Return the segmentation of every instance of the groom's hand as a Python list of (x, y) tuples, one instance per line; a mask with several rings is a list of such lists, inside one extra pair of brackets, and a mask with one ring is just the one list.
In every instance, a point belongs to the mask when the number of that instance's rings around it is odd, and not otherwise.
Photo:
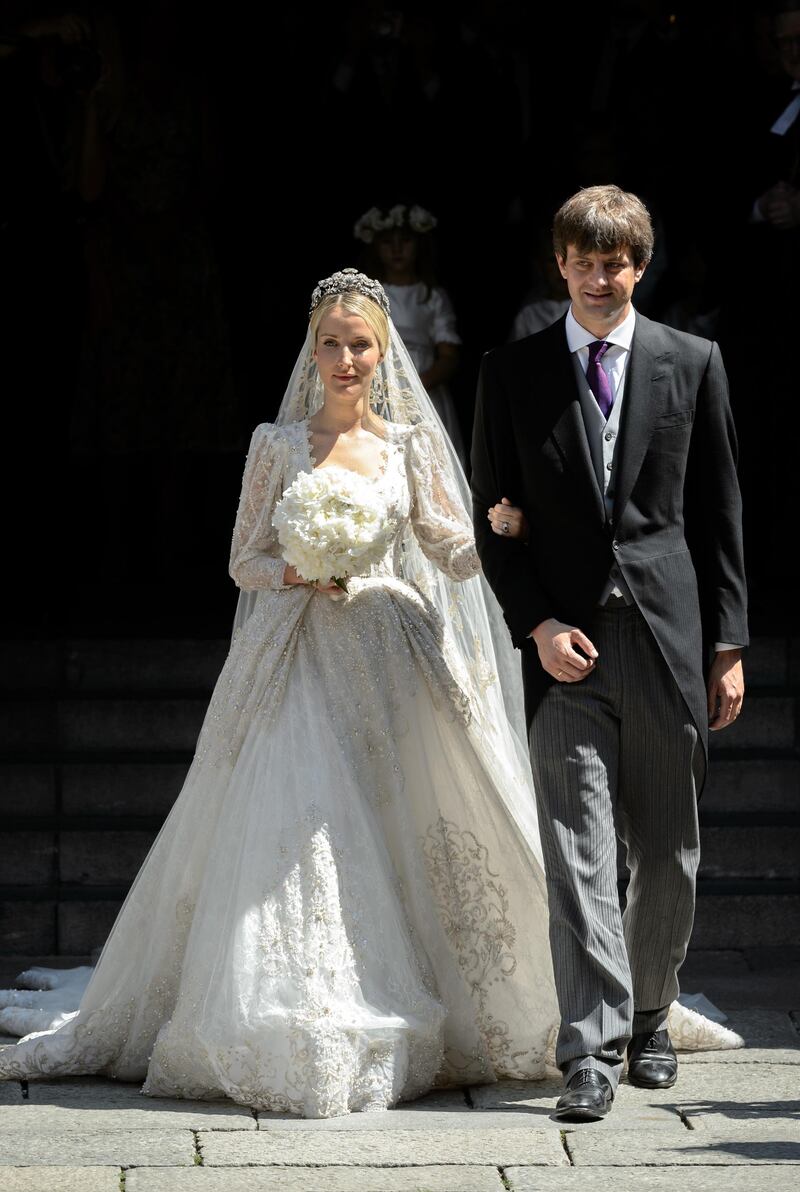
[(726, 727), (735, 721), (741, 710), (744, 693), (744, 680), (740, 649), (720, 650), (715, 655), (709, 672), (708, 687), (708, 704), (709, 730), (716, 731)]
[(490, 508), (488, 512), (488, 519), (494, 533), (500, 536), (506, 536), (513, 539), (517, 538), (527, 542), (529, 534), (529, 529), (526, 517), (521, 508), (514, 506), (508, 498), (503, 497), (500, 503)]
[[(536, 643), (540, 662), (545, 671), (560, 682), (577, 682), (585, 678), (594, 669), (598, 654), (593, 644), (580, 629), (561, 622), (552, 617), (538, 624), (530, 635)], [(576, 645), (584, 654), (576, 651)]]

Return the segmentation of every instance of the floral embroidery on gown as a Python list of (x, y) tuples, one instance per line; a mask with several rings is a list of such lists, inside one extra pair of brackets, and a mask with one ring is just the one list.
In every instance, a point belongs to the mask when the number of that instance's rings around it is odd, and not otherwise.
[(241, 588), (257, 593), (252, 612), (238, 630), (214, 691), (186, 783), (138, 875), (104, 948), (78, 1010), (58, 1029), (35, 1034), (0, 1052), (0, 1077), (17, 1078), (97, 1073), (142, 1083), (145, 1094), (192, 1098), (228, 1097), (245, 1105), (318, 1117), (386, 1107), (442, 1084), (543, 1077), (548, 1037), (557, 1018), (548, 940), (547, 908), (529, 776), (483, 709), (481, 658), (467, 674), (447, 646), (451, 631), (423, 590), (401, 579), (403, 535), (409, 524), (425, 556), (452, 579), (472, 583), (479, 564), (463, 504), (451, 496), (436, 440), (424, 426), (389, 426), (382, 470), (370, 483), (397, 531), (384, 560), (337, 602), (307, 586), (283, 587), (283, 563), (271, 518), (276, 502), (298, 473), (313, 468), (306, 421), (257, 427), (248, 456), (231, 555), (231, 573)]

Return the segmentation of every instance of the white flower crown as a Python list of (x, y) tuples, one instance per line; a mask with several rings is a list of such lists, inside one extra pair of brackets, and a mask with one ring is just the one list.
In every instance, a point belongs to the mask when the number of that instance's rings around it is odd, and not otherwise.
[(377, 207), (372, 207), (360, 217), (354, 226), (354, 237), (369, 245), (373, 241), (376, 233), (407, 225), (413, 231), (420, 234), (428, 233), (437, 226), (437, 219), (433, 214), (416, 204), (410, 207), (400, 204), (389, 209), (388, 213)]

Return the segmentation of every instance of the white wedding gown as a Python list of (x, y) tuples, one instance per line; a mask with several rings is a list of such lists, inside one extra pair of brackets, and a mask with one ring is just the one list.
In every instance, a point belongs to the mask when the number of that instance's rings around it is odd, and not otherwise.
[(192, 1098), (228, 1097), (246, 1105), (318, 1117), (388, 1106), (442, 1084), (543, 1077), (548, 1037), (558, 1017), (549, 954), (546, 896), (529, 775), (474, 693), (492, 676), (460, 674), (448, 648), (449, 631), (424, 593), (399, 578), (401, 537), (409, 522), (426, 556), (453, 579), (468, 580), (478, 568), (471, 527), (452, 504), (426, 428), (395, 428), (387, 442), (381, 473), (370, 483), (398, 531), (385, 559), (338, 601), (305, 586), (282, 587), (283, 567), (271, 519), (275, 503), (297, 474), (313, 467), (306, 422), (258, 427), (248, 460), (232, 555), (232, 573), (241, 587), (258, 593), (252, 613), (238, 630), (213, 694), (189, 775), (120, 912), (78, 1009), (63, 1025), (0, 1050), (0, 1077), (23, 1078), (96, 1073), (143, 1083), (145, 1094)]

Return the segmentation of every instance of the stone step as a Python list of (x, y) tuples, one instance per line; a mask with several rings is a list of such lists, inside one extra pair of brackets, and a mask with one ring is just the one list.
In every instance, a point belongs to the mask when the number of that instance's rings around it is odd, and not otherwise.
[(180, 792), (189, 767), (189, 752), (180, 761), (125, 760), (72, 762), (45, 764), (29, 761), (0, 763), (0, 788), (3, 792), (5, 814), (28, 820), (26, 827), (35, 827), (36, 818), (85, 816), (114, 818), (127, 817), (155, 817), (163, 820)]
[[(193, 639), (132, 638), (86, 639), (0, 642), (0, 691), (6, 693), (73, 691), (99, 692), (176, 690), (211, 692), (230, 646), (227, 638)], [(800, 688), (800, 639), (756, 638), (748, 649), (745, 660), (747, 690)]]
[(793, 826), (701, 826), (701, 855), (699, 878), (800, 878), (800, 824)]
[[(136, 875), (158, 832), (157, 820), (145, 827), (146, 821), (134, 821), (116, 830), (89, 820), (90, 827), (76, 821), (72, 830), (19, 830), (0, 833), (0, 886), (45, 887), (55, 882), (77, 885), (103, 886), (129, 884)], [(699, 877), (719, 879), (800, 879), (800, 825), (766, 826), (702, 826)], [(620, 874), (624, 873), (624, 850), (620, 847)]]
[[(19, 890), (19, 897), (8, 897), (8, 888), (0, 893), (0, 956), (59, 954), (87, 955), (103, 945), (125, 896), (125, 887), (70, 887), (48, 898), (25, 897), (25, 890)], [(800, 887), (796, 881), (739, 881), (735, 882), (701, 881), (698, 885), (698, 896), (691, 945), (693, 949), (718, 950), (761, 947), (766, 939), (773, 948), (793, 948), (800, 937)]]
[(800, 758), (745, 758), (725, 759), (717, 757), (712, 760), (706, 785), (700, 806), (701, 815), (743, 813), (771, 815), (800, 812)]
[(208, 703), (207, 695), (170, 698), (103, 698), (61, 699), (56, 701), (26, 700), (0, 703), (0, 734), (6, 754), (45, 754), (49, 757), (96, 751), (106, 754), (116, 751), (179, 752), (193, 751)]
[(794, 947), (800, 935), (800, 893), (796, 892), (797, 883), (786, 883), (788, 893), (769, 892), (781, 883), (763, 882), (764, 892), (756, 893), (746, 888), (746, 883), (741, 883), (742, 892), (727, 888), (724, 882), (718, 884), (718, 892), (713, 892), (713, 883), (699, 884), (691, 946), (695, 949), (737, 949), (757, 947), (767, 943), (774, 947)]
[(748, 693), (741, 717), (732, 726), (710, 734), (709, 745), (712, 754), (718, 751), (763, 750), (791, 751), (797, 747), (798, 742), (796, 728), (798, 700), (792, 695), (778, 694), (763, 694), (757, 690)]
[[(6, 813), (24, 817), (53, 816), (58, 808), (56, 789), (60, 789), (60, 809), (62, 816), (152, 816), (165, 817), (183, 786), (191, 755), (187, 750), (180, 760), (163, 760), (139, 754), (142, 760), (81, 761), (43, 764), (36, 761), (0, 762), (0, 782)], [(800, 815), (800, 758), (714, 758), (700, 806), (701, 820), (718, 825), (734, 817), (746, 816), (754, 823), (781, 823)]]
[(165, 818), (182, 788), (189, 766), (189, 761), (166, 762), (65, 763), (61, 769), (61, 805), (63, 814), (81, 816), (151, 816)]
[[(188, 689), (211, 690), (230, 646), (227, 638), (192, 639), (144, 638), (81, 638), (61, 640), (0, 642), (0, 691), (53, 690), (62, 684), (70, 688), (94, 691), (129, 689)], [(748, 688), (800, 686), (800, 640), (780, 637), (756, 637), (745, 654), (746, 680)]]
[(47, 886), (57, 879), (57, 864), (58, 832), (22, 831), (0, 832), (0, 885), (25, 887)]
[[(193, 750), (208, 702), (207, 694), (182, 693), (169, 698), (156, 693), (146, 697), (142, 694), (130, 698), (91, 696), (79, 698), (3, 700), (0, 704), (0, 738), (5, 756), (45, 752), (50, 757), (56, 753), (134, 751), (170, 752)], [(745, 714), (735, 725), (711, 737), (711, 753), (723, 753), (719, 760), (731, 760), (741, 751), (793, 755), (798, 747), (796, 724), (798, 702), (795, 697), (753, 694), (748, 700)]]
[(60, 951), (57, 927), (57, 898), (39, 899), (21, 897), (12, 899), (0, 899), (0, 955), (9, 956), (56, 954)]
[(227, 639), (101, 639), (0, 642), (0, 691), (18, 694), (23, 692), (90, 691), (153, 691), (157, 690), (211, 692), (226, 656), (229, 644)]
[(83, 830), (52, 832), (18, 831), (13, 833), (0, 833), (0, 886), (29, 887), (47, 887), (54, 882), (89, 886), (130, 885), (137, 874), (157, 834), (156, 830), (133, 829), (123, 831)]
[(108, 690), (129, 692), (157, 690), (211, 692), (227, 655), (229, 642), (214, 639), (207, 641), (185, 640), (102, 641), (86, 640), (67, 643), (65, 653), (65, 677), (67, 687), (72, 690), (84, 690), (95, 693)]
[(768, 687), (779, 688), (789, 686), (800, 687), (800, 638), (795, 639), (780, 637), (754, 637), (744, 656), (745, 679), (748, 690), (760, 687)]
[[(211, 691), (230, 645), (227, 638), (193, 639), (145, 638), (78, 638), (80, 639), (0, 642), (0, 691), (19, 693), (27, 691), (83, 690), (87, 691), (184, 690)], [(800, 640), (780, 637), (759, 637), (754, 639), (745, 656), (747, 690), (762, 688), (800, 687)]]
[(54, 764), (44, 764), (31, 761), (22, 763), (14, 762), (0, 762), (0, 789), (3, 793), (3, 808), (6, 816), (11, 814), (35, 817), (53, 815), (57, 806), (57, 783), (58, 767)]
[(49, 954), (88, 955), (103, 945), (123, 902), (124, 896), (121, 892), (117, 897), (78, 900), (53, 897), (44, 899), (0, 898), (0, 956), (6, 957)]

